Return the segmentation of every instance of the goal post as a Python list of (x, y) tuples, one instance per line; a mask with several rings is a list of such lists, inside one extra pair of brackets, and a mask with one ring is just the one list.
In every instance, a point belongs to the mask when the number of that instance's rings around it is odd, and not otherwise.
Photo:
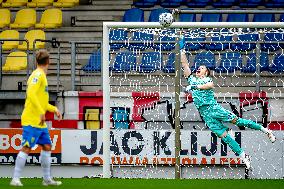
[[(110, 165), (111, 165), (110, 158), (110, 117), (111, 113), (110, 98), (110, 77), (109, 73), (110, 57), (109, 53), (110, 49), (109, 32), (110, 29), (119, 29), (123, 28), (128, 30), (131, 29), (162, 29), (162, 26), (157, 22), (103, 22), (103, 38), (102, 61), (103, 101), (103, 178), (110, 178), (111, 174)], [(267, 29), (272, 28), (277, 29), (284, 28), (284, 23), (278, 22), (269, 22), (271, 23), (263, 22), (213, 22), (175, 22), (167, 29), (203, 29), (238, 28), (265, 28)], [(175, 95), (177, 102), (180, 97), (180, 86), (175, 87)], [(177, 65), (175, 72), (176, 72), (175, 76), (180, 76), (180, 70)], [(180, 107), (179, 108), (179, 103), (176, 103), (176, 115), (179, 115), (178, 111)], [(175, 140), (180, 139), (179, 132), (175, 132), (176, 135)], [(177, 61), (175, 61), (176, 65), (181, 63)], [(177, 145), (176, 148), (178, 150), (180, 149)], [(175, 169), (176, 171), (180, 171), (180, 169)], [(180, 123), (177, 120), (176, 123)], [(180, 129), (177, 126), (176, 129)], [(177, 156), (180, 153), (176, 153)], [(179, 119), (178, 117), (175, 119)], [(178, 167), (181, 165), (177, 165)]]

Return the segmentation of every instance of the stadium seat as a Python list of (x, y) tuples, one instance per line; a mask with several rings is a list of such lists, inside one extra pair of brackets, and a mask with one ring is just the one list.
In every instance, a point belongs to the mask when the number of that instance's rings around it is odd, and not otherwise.
[(55, 0), (32, 0), (28, 2), (27, 5), (29, 7), (34, 8), (39, 7), (43, 7), (52, 6), (54, 1)]
[(168, 8), (166, 7), (171, 8), (175, 8), (181, 6), (182, 3), (186, 1), (184, 0), (161, 0), (160, 5), (160, 6), (164, 7)]
[(86, 129), (91, 130), (100, 129), (100, 110), (98, 109), (87, 109), (85, 114), (86, 128)]
[(158, 38), (158, 41), (162, 42), (158, 44), (154, 44), (153, 48), (157, 50), (166, 51), (170, 51), (174, 49), (175, 47), (175, 37), (170, 37), (173, 36), (175, 34), (175, 30), (169, 30), (165, 31), (162, 31)]
[[(284, 41), (284, 34), (282, 33), (266, 33), (264, 37), (264, 41), (268, 41), (266, 42), (273, 41)], [(276, 43), (264, 43), (266, 44), (261, 44), (261, 49), (265, 51), (275, 51), (279, 50), (279, 49), (284, 47), (284, 44)]]
[(100, 72), (101, 70), (101, 62), (102, 64), (101, 57), (101, 51), (100, 49), (96, 51), (90, 56), (88, 63), (84, 66), (83, 66), (82, 70), (86, 72)]
[(35, 27), (38, 28), (42, 29), (44, 28), (46, 29), (57, 28), (61, 26), (62, 26), (62, 11), (59, 9), (54, 8), (52, 9), (48, 9), (44, 11), (41, 18), (40, 23), (36, 24)]
[(10, 10), (8, 9), (0, 9), (0, 16), (1, 14), (0, 21), (0, 28), (5, 28), (3, 27), (9, 26), (10, 22)]
[[(151, 48), (153, 48), (154, 44), (152, 43), (154, 39), (154, 35), (153, 34), (149, 34), (145, 32), (133, 32), (133, 35), (131, 39), (133, 41), (137, 41), (137, 43), (129, 43), (127, 46), (128, 49), (131, 50), (145, 50)], [(141, 43), (142, 42), (144, 43)]]
[(150, 14), (148, 21), (151, 22), (158, 22), (159, 20), (159, 15), (163, 13), (169, 13), (171, 12), (167, 9), (161, 8), (157, 8), (159, 9), (153, 9)]
[(225, 41), (229, 41), (228, 42), (232, 41), (232, 36), (226, 35), (218, 35), (220, 36), (211, 37), (211, 41), (223, 41), (219, 43), (215, 43), (205, 44), (205, 49), (210, 50), (219, 51), (224, 50), (229, 48), (229, 43), (225, 43)]
[(154, 72), (161, 69), (161, 65), (162, 59), (160, 52), (147, 52), (142, 54), (142, 59), (140, 66), (139, 64), (138, 71), (144, 73), (149, 73)]
[(275, 15), (273, 14), (255, 14), (253, 18), (253, 22), (275, 22)]
[(218, 7), (222, 8), (231, 7), (237, 3), (238, 3), (238, 0), (219, 0), (215, 1), (212, 3), (214, 7)]
[(281, 14), (280, 17), (279, 22), (284, 22), (284, 14)]
[[(180, 14), (179, 17), (179, 21), (182, 22), (196, 22), (196, 14)], [(188, 8), (187, 10), (189, 10)]]
[[(24, 42), (18, 46), (18, 49), (23, 50), (27, 50), (27, 47), (28, 49), (29, 50), (33, 50), (33, 44), (36, 39), (46, 40), (44, 39), (46, 39), (45, 34), (45, 32), (41, 30), (32, 30), (28, 31), (25, 35), (25, 37), (23, 38), (29, 42), (29, 49), (27, 46), (27, 44), (28, 43)], [(43, 42), (37, 41), (35, 44), (35, 49), (40, 49), (45, 47), (45, 42)]]
[(254, 43), (245, 43), (248, 42), (254, 42), (259, 40), (259, 35), (257, 34), (240, 34), (242, 35), (238, 35), (238, 37), (237, 41), (240, 42), (245, 42), (243, 43), (236, 43), (231, 44), (231, 49), (235, 51), (248, 51), (252, 50), (256, 48), (256, 44)]
[(168, 57), (168, 59), (165, 66), (163, 67), (162, 71), (165, 73), (174, 73), (175, 71), (175, 64), (174, 66), (175, 62), (175, 58), (176, 54), (175, 53), (171, 53)]
[(116, 57), (114, 62), (113, 64), (112, 71), (119, 72), (127, 72), (131, 71), (136, 70), (136, 57), (134, 53), (130, 52), (120, 52)]
[[(12, 39), (19, 40), (19, 32), (15, 30), (5, 30), (0, 33), (0, 39)], [(10, 50), (14, 48), (17, 48), (19, 43), (19, 41), (5, 41), (2, 45), (2, 49), (5, 50)]]
[(266, 2), (265, 5), (266, 7), (271, 8), (275, 8), (284, 7), (284, 0), (270, 0)]
[(195, 71), (198, 67), (202, 65), (206, 65), (206, 67), (213, 70), (214, 68), (215, 70), (216, 64), (215, 57), (214, 53), (213, 53), (209, 51), (205, 52), (198, 53), (195, 57), (194, 62), (194, 63), (192, 67), (192, 70)]
[(144, 22), (144, 11), (138, 8), (133, 8), (131, 9), (130, 9), (126, 11), (125, 12), (123, 18), (123, 22)]
[(15, 52), (11, 52), (7, 57), (4, 66), (2, 68), (3, 71), (7, 72), (14, 71), (18, 71), (27, 69), (27, 54), (25, 52), (17, 51)]
[(158, 3), (158, 0), (135, 0), (134, 3), (135, 6), (138, 7), (147, 8), (152, 7)]
[[(119, 29), (113, 29), (115, 30), (111, 30), (109, 34), (109, 40), (111, 41), (115, 40), (113, 41), (118, 41), (125, 42), (127, 38), (127, 31)], [(121, 48), (125, 46), (125, 44), (123, 43), (111, 43), (110, 45), (110, 49), (112, 50), (116, 50)]]
[(222, 15), (220, 14), (202, 14), (201, 21), (202, 22), (222, 22)]
[(206, 38), (204, 37), (197, 37), (190, 35), (189, 36), (185, 35), (185, 40), (186, 44), (185, 45), (185, 49), (189, 51), (195, 51), (200, 49), (204, 47), (204, 44), (202, 43), (198, 43), (196, 42), (201, 42), (205, 41)]
[(123, 107), (117, 107), (112, 109), (112, 117), (114, 124), (114, 128), (117, 129), (128, 129), (129, 127), (129, 110)]
[(16, 17), (14, 23), (12, 23), (10, 24), (10, 28), (14, 28), (19, 29), (33, 27), (36, 23), (36, 11), (33, 9), (22, 9), (17, 12)]
[(284, 55), (282, 54), (276, 54), (272, 62), (272, 66), (269, 68), (270, 72), (275, 73), (277, 73), (284, 72)]
[[(245, 65), (242, 69), (242, 72), (247, 73), (255, 73), (256, 71), (256, 55), (257, 54), (253, 53), (249, 55), (247, 60), (246, 67)], [(261, 53), (260, 56), (260, 69), (261, 73), (263, 71), (269, 71), (269, 63), (268, 54), (266, 53)]]
[(248, 0), (244, 1), (240, 1), (239, 4), (240, 7), (249, 8), (254, 8), (258, 6), (262, 5), (263, 1), (264, 0)]
[(247, 22), (249, 21), (248, 14), (228, 14), (227, 21), (228, 22)]
[(240, 53), (236, 52), (230, 52), (223, 54), (221, 60), (220, 66), (215, 69), (216, 72), (227, 73), (231, 73), (238, 70), (241, 70), (242, 66), (242, 57)]
[(4, 2), (2, 2), (2, 7), (10, 8), (13, 7), (19, 7), (26, 6), (28, 1), (29, 0), (7, 0)]
[(79, 0), (58, 0), (55, 2), (53, 2), (53, 6), (55, 7), (62, 8), (70, 8), (75, 6), (79, 4)]
[(192, 1), (188, 1), (186, 4), (188, 7), (193, 8), (202, 8), (207, 6), (211, 4), (212, 0), (190, 0)]

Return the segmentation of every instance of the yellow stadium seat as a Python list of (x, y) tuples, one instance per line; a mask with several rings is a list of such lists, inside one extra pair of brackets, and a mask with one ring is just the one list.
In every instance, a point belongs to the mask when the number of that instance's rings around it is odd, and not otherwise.
[[(45, 35), (44, 31), (40, 30), (32, 30), (28, 31), (25, 35), (25, 39), (28, 40), (29, 44), (29, 50), (33, 50), (33, 43), (36, 39), (40, 39), (45, 40)], [(40, 49), (45, 47), (45, 42), (43, 42), (38, 41), (35, 45), (35, 49)], [(18, 45), (18, 49), (23, 50), (27, 50), (27, 43), (25, 42), (21, 43), (23, 44)]]
[(16, 15), (15, 22), (11, 24), (10, 23), (10, 28), (17, 28), (21, 29), (22, 28), (26, 28), (33, 27), (36, 23), (36, 11), (33, 9), (22, 9), (18, 11)]
[(25, 52), (17, 51), (18, 52), (13, 52), (8, 55), (5, 62), (4, 67), (3, 65), (2, 70), (6, 72), (13, 71), (18, 71), (27, 69), (27, 54)]
[(8, 9), (0, 9), (0, 16), (1, 14), (0, 19), (0, 28), (5, 28), (3, 27), (9, 26), (10, 22), (10, 10)]
[(2, 2), (2, 7), (8, 7), (6, 8), (15, 7), (19, 7), (26, 6), (28, 1), (29, 0), (6, 0), (6, 2)]
[(54, 8), (55, 7), (59, 7), (68, 8), (73, 7), (79, 4), (79, 0), (58, 0), (58, 1), (53, 3)]
[(55, 8), (53, 9), (48, 9), (43, 12), (40, 23), (35, 25), (36, 28), (56, 28), (62, 26), (62, 11), (59, 9), (55, 9)]
[[(14, 39), (19, 40), (19, 32), (15, 30), (5, 30), (0, 33), (0, 39)], [(2, 45), (2, 49), (5, 50), (10, 50), (14, 48), (17, 48), (19, 44), (19, 41), (5, 41)]]
[(55, 0), (33, 0), (30, 2), (28, 2), (27, 6), (30, 7), (34, 7), (32, 8), (39, 7), (44, 7), (51, 6), (53, 5), (53, 1)]
[(86, 129), (92, 130), (95, 129), (100, 129), (100, 120), (99, 115), (100, 117), (99, 109), (87, 109), (85, 115), (86, 125)]

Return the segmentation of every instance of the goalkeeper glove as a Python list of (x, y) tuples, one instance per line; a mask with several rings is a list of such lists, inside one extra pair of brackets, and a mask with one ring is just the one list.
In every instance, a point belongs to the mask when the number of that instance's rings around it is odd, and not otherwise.
[(180, 50), (184, 49), (185, 45), (185, 37), (183, 36), (181, 36), (179, 42)]
[(197, 85), (190, 85), (185, 88), (185, 92), (189, 92), (193, 90), (196, 90), (197, 89)]

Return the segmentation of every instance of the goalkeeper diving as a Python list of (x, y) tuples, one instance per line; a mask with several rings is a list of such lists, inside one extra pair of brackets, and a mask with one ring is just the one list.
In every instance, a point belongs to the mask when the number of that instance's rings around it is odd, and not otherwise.
[(182, 36), (179, 43), (181, 51), (181, 61), (185, 77), (189, 84), (186, 89), (186, 92), (191, 92), (192, 94), (194, 104), (200, 113), (203, 119), (210, 130), (223, 140), (232, 150), (235, 153), (239, 156), (246, 166), (247, 169), (251, 169), (251, 163), (250, 156), (246, 154), (240, 146), (232, 137), (228, 132), (228, 128), (223, 124), (226, 122), (230, 122), (239, 127), (245, 127), (250, 128), (255, 130), (259, 130), (266, 134), (271, 142), (274, 143), (276, 139), (272, 131), (253, 121), (245, 119), (238, 117), (233, 113), (227, 110), (217, 103), (214, 97), (214, 85), (212, 79), (208, 76), (210, 76), (210, 71), (205, 65), (201, 65), (196, 71), (195, 76), (193, 75), (188, 63), (184, 48), (185, 44), (185, 40), (183, 36)]

